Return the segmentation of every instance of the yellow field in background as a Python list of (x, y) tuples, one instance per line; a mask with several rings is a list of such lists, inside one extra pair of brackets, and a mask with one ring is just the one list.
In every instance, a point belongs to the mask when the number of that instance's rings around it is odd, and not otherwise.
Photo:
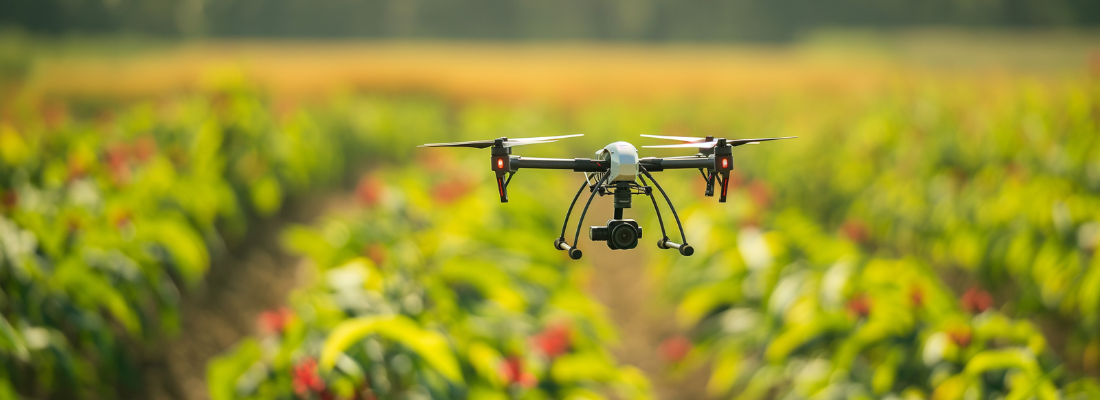
[(227, 76), (243, 76), (280, 96), (313, 97), (346, 90), (421, 91), (459, 98), (532, 99), (570, 102), (596, 98), (694, 96), (756, 96), (797, 91), (858, 93), (891, 84), (905, 84), (924, 80), (981, 82), (1011, 79), (1056, 79), (1090, 74), (1097, 70), (1097, 42), (1089, 35), (956, 35), (926, 33), (907, 35), (821, 35), (799, 44), (786, 46), (711, 46), (545, 43), (527, 44), (392, 42), (220, 41), (171, 44), (129, 53), (106, 55), (93, 51), (48, 53), (37, 58), (23, 90), (48, 96), (105, 96), (129, 98), (199, 89)]

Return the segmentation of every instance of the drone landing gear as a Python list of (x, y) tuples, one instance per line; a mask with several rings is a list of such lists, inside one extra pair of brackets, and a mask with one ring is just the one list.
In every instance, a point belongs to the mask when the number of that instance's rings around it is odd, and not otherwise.
[[(682, 256), (691, 256), (694, 252), (694, 248), (687, 243), (686, 236), (676, 210), (667, 194), (649, 172), (642, 168), (641, 173), (646, 177), (638, 177), (641, 181), (641, 191), (633, 194), (645, 194), (650, 198), (658, 218), (662, 233), (662, 238), (656, 243), (659, 249), (676, 249)], [(596, 194), (603, 193), (603, 181), (591, 186), (587, 178), (578, 189), (568, 209), (559, 237), (554, 240), (554, 248), (566, 251), (572, 259), (576, 260), (582, 258), (582, 252), (576, 247), (579, 239), (579, 233), (588, 210)], [(661, 193), (673, 214), (682, 240), (681, 243), (674, 242), (668, 237), (660, 210), (652, 190), (644, 178), (648, 177)], [(589, 187), (590, 195), (580, 216), (572, 246), (564, 238), (570, 216), (581, 194), (586, 187)], [(618, 196), (617, 203), (628, 208), (629, 194), (622, 196)], [(623, 207), (615, 207), (615, 220), (622, 220)], [(616, 187), (616, 193), (629, 193), (630, 188), (623, 184), (622, 192)], [(638, 185), (633, 185), (636, 189)]]
[[(651, 190), (647, 190), (646, 193), (650, 198), (655, 209), (662, 232), (662, 239), (658, 240), (657, 245), (659, 249), (676, 249), (684, 256), (690, 256), (694, 253), (694, 249), (687, 243), (685, 234), (681, 223), (677, 213), (666, 193), (653, 176), (642, 167), (641, 172), (652, 181), (664, 197), (672, 212), (680, 232), (682, 243), (672, 242), (667, 235), (659, 208)], [(645, 179), (639, 176), (643, 185), (647, 185)]]
[(723, 203), (726, 202), (727, 197), (730, 171), (713, 171), (700, 169), (701, 172), (706, 183), (706, 187), (704, 195), (707, 197), (713, 197), (715, 188), (715, 180), (719, 183), (721, 190), (719, 202)]
[[(554, 240), (554, 244), (555, 248), (561, 250), (565, 250), (573, 260), (579, 260), (582, 256), (582, 252), (575, 247), (579, 238), (579, 224), (578, 227), (578, 232), (574, 239), (574, 245), (570, 246), (565, 240), (564, 236), (571, 213), (580, 195), (588, 184), (587, 178), (581, 185), (574, 197), (568, 210), (565, 218), (560, 236)], [(594, 187), (590, 196), (581, 217), (581, 223), (591, 202), (594, 197), (596, 192)]]

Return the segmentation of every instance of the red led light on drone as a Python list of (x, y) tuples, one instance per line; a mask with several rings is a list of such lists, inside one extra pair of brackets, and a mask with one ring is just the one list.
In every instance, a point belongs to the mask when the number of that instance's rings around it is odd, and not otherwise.
[(502, 169), (504, 168), (504, 164), (503, 159), (497, 159), (497, 167), (498, 169)]
[(728, 159), (724, 158), (722, 158), (721, 161), (721, 166), (723, 169), (728, 168)]

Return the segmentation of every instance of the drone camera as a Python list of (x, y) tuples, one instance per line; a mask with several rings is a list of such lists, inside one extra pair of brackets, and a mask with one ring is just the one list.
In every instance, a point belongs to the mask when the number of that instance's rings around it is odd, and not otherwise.
[(638, 246), (638, 242), (642, 235), (642, 229), (636, 221), (631, 219), (613, 219), (608, 221), (607, 226), (591, 226), (589, 234), (591, 240), (596, 241), (605, 241), (610, 249), (614, 250), (621, 249), (632, 249)]

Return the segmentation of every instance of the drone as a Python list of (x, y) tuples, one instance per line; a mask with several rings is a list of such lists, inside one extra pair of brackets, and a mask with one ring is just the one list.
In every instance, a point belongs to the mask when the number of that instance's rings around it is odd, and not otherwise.
[[(560, 235), (554, 241), (554, 248), (567, 252), (570, 259), (579, 260), (583, 253), (577, 248), (581, 228), (590, 205), (597, 194), (614, 196), (614, 217), (601, 226), (590, 226), (589, 237), (591, 241), (604, 241), (611, 250), (635, 249), (642, 235), (642, 228), (634, 219), (623, 219), (624, 209), (632, 207), (632, 196), (641, 195), (649, 197), (656, 212), (662, 235), (657, 244), (658, 249), (674, 249), (684, 256), (691, 256), (695, 250), (688, 244), (680, 219), (669, 197), (651, 173), (679, 169), (698, 169), (706, 182), (705, 196), (713, 198), (716, 182), (720, 187), (719, 202), (726, 203), (730, 173), (733, 168), (732, 147), (797, 137), (785, 137), (731, 140), (723, 138), (640, 135), (644, 137), (680, 141), (685, 143), (666, 145), (641, 146), (645, 148), (694, 148), (698, 151), (695, 155), (660, 158), (653, 157), (639, 158), (636, 146), (624, 141), (614, 142), (597, 151), (594, 158), (580, 158), (568, 159), (523, 157), (511, 154), (514, 146), (549, 143), (562, 139), (583, 136), (583, 134), (557, 136), (520, 138), (501, 137), (496, 139), (447, 143), (429, 143), (417, 147), (462, 147), (491, 149), (491, 168), (496, 177), (496, 183), (501, 203), (508, 203), (507, 189), (513, 176), (521, 169), (539, 169), (568, 170), (584, 173), (585, 177), (567, 210)], [(679, 230), (681, 243), (673, 242), (668, 236), (652, 187), (657, 188), (670, 209)], [(586, 187), (590, 193), (580, 216), (572, 244), (566, 241), (565, 234), (571, 214)]]

